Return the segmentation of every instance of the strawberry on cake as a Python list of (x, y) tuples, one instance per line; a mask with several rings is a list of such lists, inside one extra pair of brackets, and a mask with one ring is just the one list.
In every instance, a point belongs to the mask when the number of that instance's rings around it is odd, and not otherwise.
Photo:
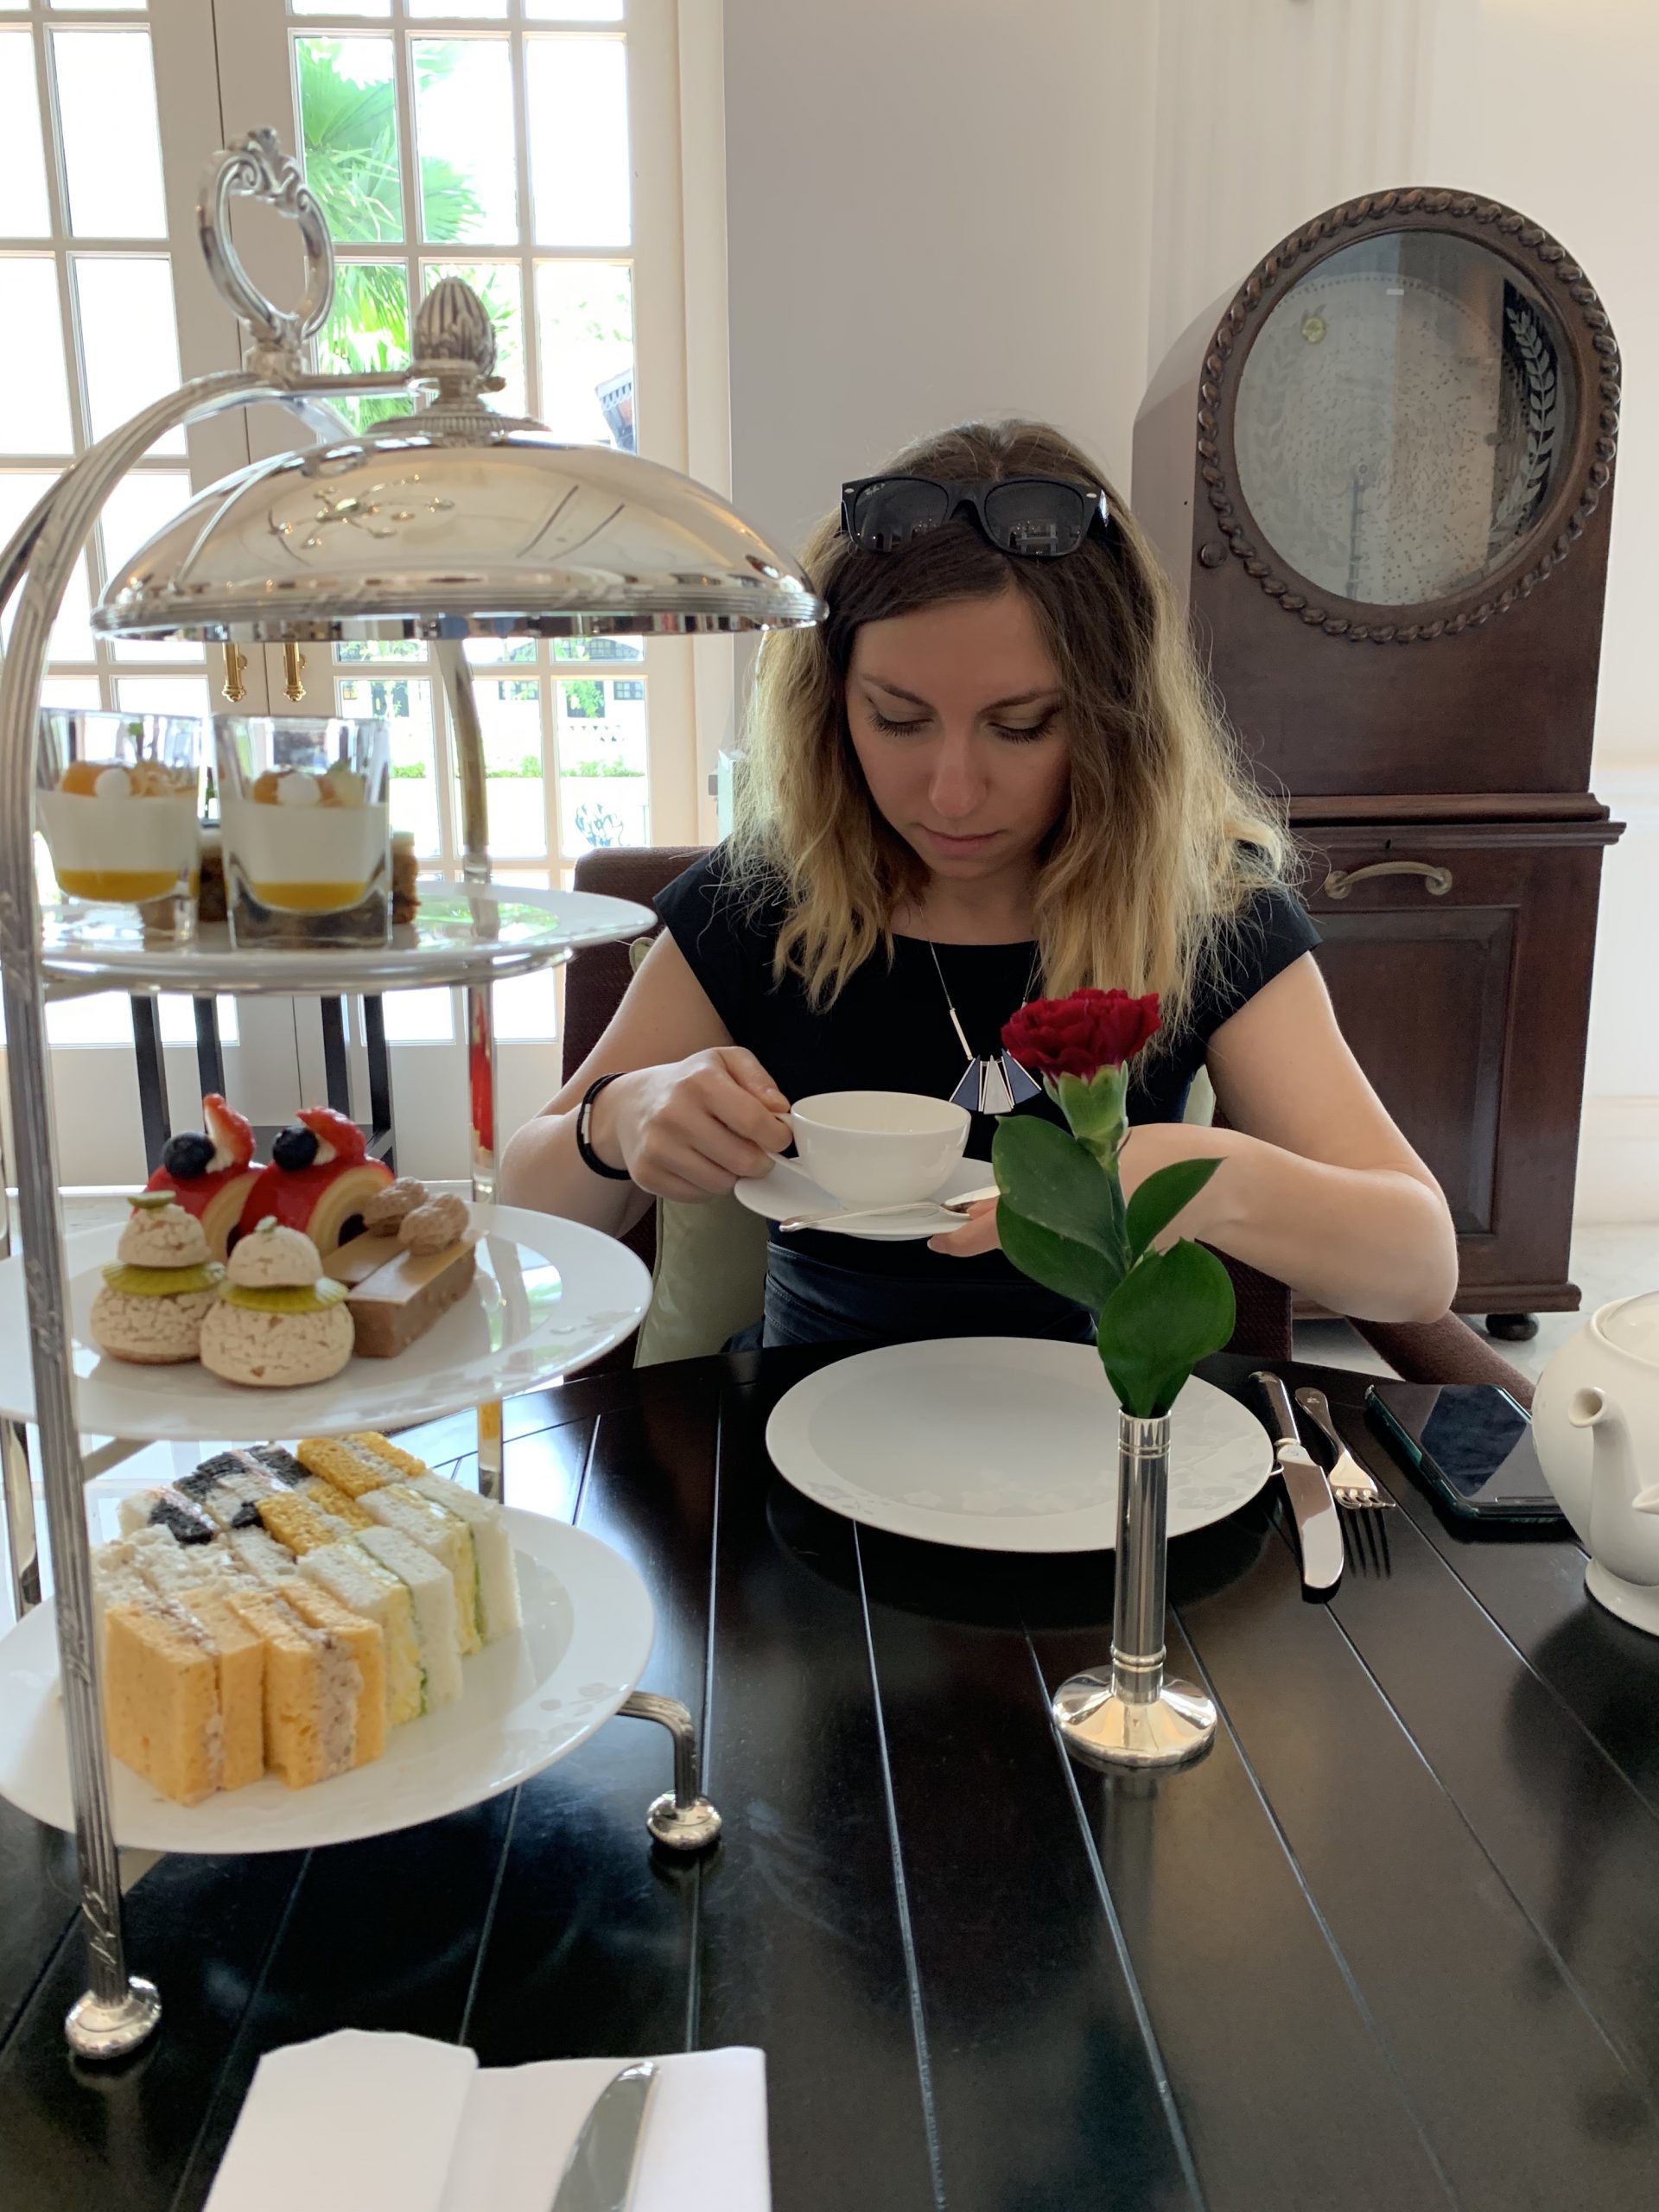
[(272, 1141), (272, 1160), (247, 1195), (240, 1221), (245, 1233), (270, 1216), (282, 1226), (300, 1230), (326, 1258), (344, 1240), (362, 1232), (364, 1208), (393, 1181), (391, 1171), (385, 1163), (368, 1160), (364, 1132), (345, 1116), (327, 1108), (306, 1108)]
[(147, 1191), (170, 1191), (182, 1207), (200, 1221), (213, 1259), (223, 1262), (241, 1233), (248, 1196), (267, 1171), (253, 1159), (254, 1138), (251, 1124), (216, 1093), (203, 1097), (204, 1132), (172, 1136), (163, 1152), (162, 1164), (148, 1180)]

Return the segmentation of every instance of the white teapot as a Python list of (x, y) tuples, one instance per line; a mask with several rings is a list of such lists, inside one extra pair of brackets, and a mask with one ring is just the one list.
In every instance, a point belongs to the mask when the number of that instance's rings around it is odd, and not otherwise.
[(1534, 1436), (1543, 1471), (1565, 1515), (1591, 1555), (1585, 1579), (1588, 1592), (1623, 1620), (1659, 1637), (1659, 1291), (1605, 1304), (1549, 1359), (1537, 1386), (1533, 1409)]

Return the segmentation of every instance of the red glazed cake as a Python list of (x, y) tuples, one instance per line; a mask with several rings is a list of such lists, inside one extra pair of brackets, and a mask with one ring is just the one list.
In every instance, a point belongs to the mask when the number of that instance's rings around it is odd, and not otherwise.
[(272, 1142), (272, 1160), (247, 1194), (241, 1217), (242, 1233), (251, 1231), (267, 1217), (307, 1235), (325, 1258), (346, 1238), (361, 1232), (363, 1208), (393, 1180), (389, 1166), (366, 1158), (366, 1139), (355, 1123), (329, 1108), (306, 1108)]
[(269, 1171), (253, 1159), (254, 1141), (251, 1124), (216, 1093), (203, 1097), (205, 1131), (171, 1137), (146, 1189), (172, 1191), (180, 1205), (200, 1221), (213, 1258), (223, 1262), (241, 1233), (248, 1195)]

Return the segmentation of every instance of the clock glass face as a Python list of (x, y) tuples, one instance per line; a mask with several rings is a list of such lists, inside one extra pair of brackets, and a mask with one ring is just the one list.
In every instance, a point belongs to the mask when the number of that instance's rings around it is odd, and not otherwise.
[(1467, 594), (1512, 559), (1558, 491), (1571, 455), (1575, 397), (1567, 341), (1551, 310), (1514, 268), (1471, 238), (1413, 230), (1358, 242), (1318, 263), (1274, 307), (1250, 348), (1238, 385), (1233, 429), (1239, 486), (1270, 552), (1322, 592), (1370, 607), (1396, 608)]

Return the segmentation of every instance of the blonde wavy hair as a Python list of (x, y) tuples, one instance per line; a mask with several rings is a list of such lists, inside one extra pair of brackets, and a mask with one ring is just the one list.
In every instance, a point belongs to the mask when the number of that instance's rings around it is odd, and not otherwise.
[(1085, 984), (1161, 994), (1166, 1036), (1177, 1031), (1197, 989), (1219, 969), (1227, 941), (1254, 892), (1283, 880), (1290, 847), (1281, 820), (1249, 780), (1189, 644), (1185, 622), (1151, 545), (1094, 462), (1052, 427), (1016, 421), (960, 425), (908, 446), (889, 470), (952, 480), (1052, 474), (1106, 486), (1112, 522), (1068, 557), (1048, 560), (1007, 556), (966, 515), (892, 553), (861, 552), (828, 517), (808, 539), (802, 564), (830, 610), (822, 626), (770, 633), (759, 657), (731, 852), (733, 888), (785, 907), (774, 960), (776, 976), (799, 975), (813, 1005), (825, 1005), (880, 947), (892, 958), (893, 914), (926, 883), (925, 864), (874, 808), (851, 742), (843, 697), (857, 628), (947, 601), (998, 595), (1011, 585), (1027, 595), (1065, 693), (1070, 741), (1069, 795), (1042, 852), (1034, 898), (1044, 992), (1058, 996)]

